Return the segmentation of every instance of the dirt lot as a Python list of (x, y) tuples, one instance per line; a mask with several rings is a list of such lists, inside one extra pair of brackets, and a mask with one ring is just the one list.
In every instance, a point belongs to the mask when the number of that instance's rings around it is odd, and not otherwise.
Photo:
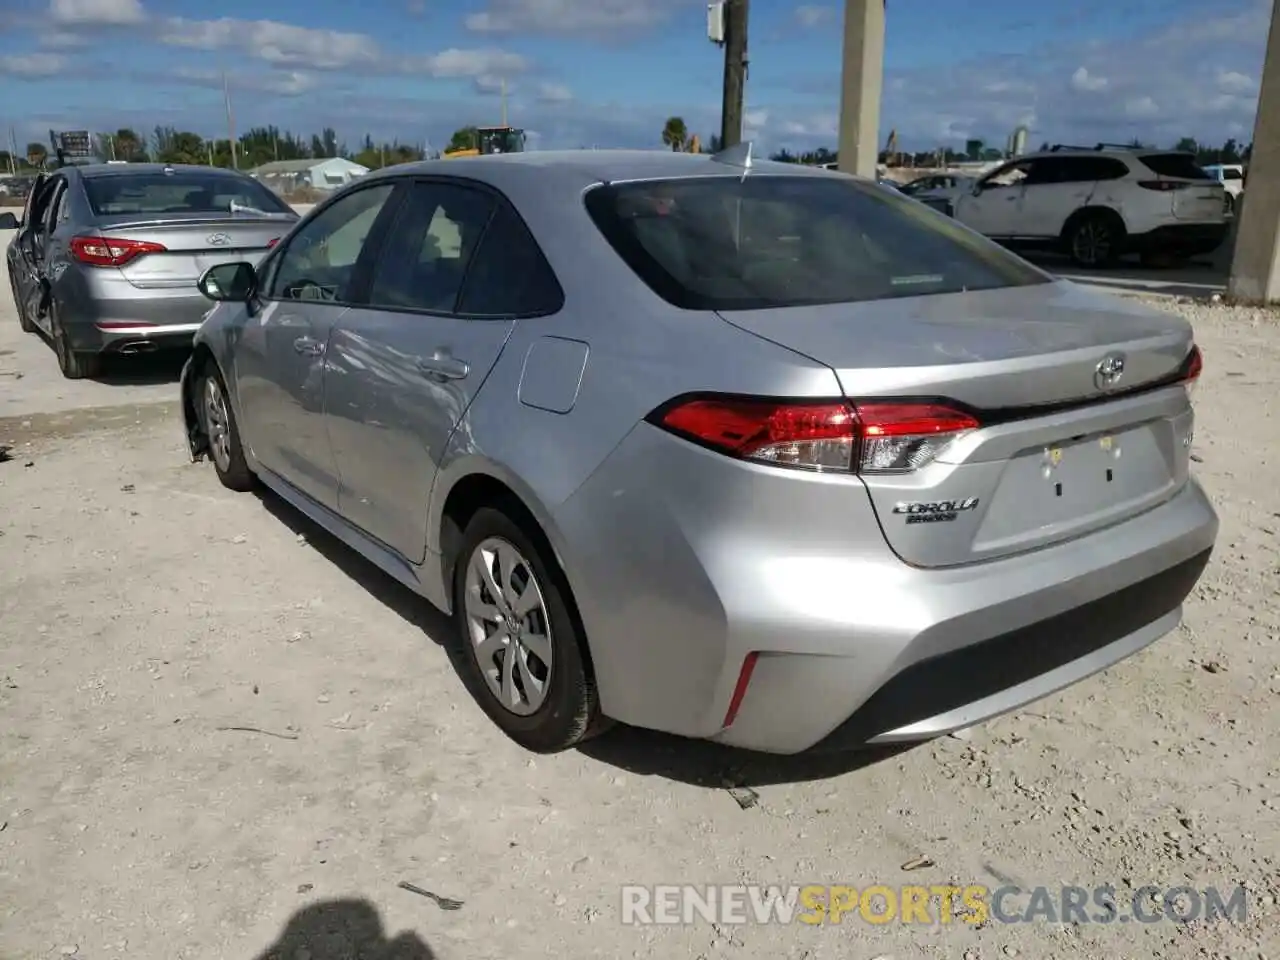
[[(1198, 470), (1222, 511), (1220, 547), (1177, 632), (1119, 667), (1014, 716), (898, 754), (826, 760), (758, 758), (624, 729), (580, 751), (532, 760), (497, 733), (463, 692), (437, 644), (441, 617), (271, 499), (224, 492), (208, 466), (186, 463), (174, 401), (175, 365), (119, 371), (104, 384), (61, 381), (48, 347), (20, 333), (0, 283), (0, 441), (14, 446), (0, 468), (0, 958), (161, 958), (449, 958), (602, 957), (884, 958), (1275, 957), (1280, 953), (1280, 763), (1280, 538), (1277, 321), (1252, 311), (1172, 305), (1195, 316), (1208, 367), (1199, 397)], [(630, 927), (620, 923), (622, 883), (735, 883), (1113, 886), (1126, 889), (1249, 885), (1249, 916), (1245, 923), (874, 925), (849, 916), (839, 925)], [(760, 802), (745, 810), (724, 787), (726, 779), (754, 787)], [(396, 885), (402, 881), (464, 904), (454, 911)]]

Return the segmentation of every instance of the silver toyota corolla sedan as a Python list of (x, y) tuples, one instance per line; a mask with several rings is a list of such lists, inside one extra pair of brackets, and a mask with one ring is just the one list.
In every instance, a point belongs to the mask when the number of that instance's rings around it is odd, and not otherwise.
[(317, 207), (258, 265), (216, 266), (200, 282), (216, 305), (202, 327), (181, 384), (191, 459), (210, 458), (223, 484), (240, 491), (261, 483), (456, 620), (455, 652), (468, 688), (498, 726), (531, 751), (562, 750), (615, 721), (782, 754), (929, 738), (1012, 710), (1130, 656), (1174, 628), (1216, 541), (1218, 518), (1188, 469), (1200, 353), (1182, 319), (1055, 279), (942, 215), (863, 179), (786, 164), (756, 163), (740, 148), (715, 157), (659, 152), (543, 152), (401, 166), (365, 178)]
[(95, 375), (104, 354), (136, 354), (169, 347), (190, 348), (193, 335), (210, 305), (194, 286), (205, 269), (218, 263), (258, 258), (298, 220), (297, 214), (264, 186), (244, 174), (211, 167), (147, 164), (99, 164), (65, 167), (41, 176), (30, 192), (22, 221), (6, 253), (17, 316), (24, 332), (42, 331), (53, 345), (63, 376), (76, 379)]

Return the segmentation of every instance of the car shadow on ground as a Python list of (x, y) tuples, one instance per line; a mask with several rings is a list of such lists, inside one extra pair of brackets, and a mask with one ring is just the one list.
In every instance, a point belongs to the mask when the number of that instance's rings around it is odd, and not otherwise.
[[(818, 753), (783, 756), (759, 753), (618, 724), (607, 732), (577, 747), (582, 754), (594, 760), (639, 776), (655, 776), (703, 788), (749, 787), (830, 779), (888, 760), (919, 744), (872, 747), (835, 753)], [(463, 654), (452, 640), (456, 627), (449, 616), (375, 566), (268, 489), (260, 486), (256, 493), (265, 510), (376, 599), (409, 624), (421, 630), (447, 653), (456, 672), (461, 668), (456, 658)], [(457, 695), (468, 696), (460, 678)]]
[(640, 776), (655, 776), (692, 786), (714, 789), (724, 789), (796, 783), (831, 779), (893, 759), (920, 744), (895, 745), (827, 753), (808, 753), (786, 756), (759, 753), (637, 728), (621, 725), (579, 746), (579, 751), (595, 760)]
[(302, 908), (294, 913), (275, 942), (257, 956), (255, 960), (379, 960), (435, 960), (436, 955), (416, 933), (406, 931), (388, 939), (379, 912), (369, 901), (355, 899), (320, 901)]
[(438, 645), (444, 646), (452, 628), (452, 621), (447, 615), (387, 574), (265, 487), (259, 486), (255, 492), (263, 507), (275, 518), (297, 535), (304, 538), (308, 544), (359, 586), (408, 623), (420, 629)]
[(173, 384), (178, 383), (183, 366), (190, 355), (190, 350), (165, 350), (150, 354), (127, 356), (104, 356), (100, 373), (92, 379), (106, 385), (123, 387)]

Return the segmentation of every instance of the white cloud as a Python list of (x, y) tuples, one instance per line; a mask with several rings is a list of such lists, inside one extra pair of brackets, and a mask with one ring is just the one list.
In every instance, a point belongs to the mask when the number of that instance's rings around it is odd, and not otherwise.
[(272, 64), (305, 66), (313, 69), (330, 70), (377, 63), (382, 59), (382, 51), (374, 39), (364, 34), (310, 28), (273, 21), (248, 21), (229, 18), (203, 21), (175, 18), (165, 21), (160, 27), (159, 38), (162, 43), (205, 50), (236, 48), (247, 50), (252, 56)]
[(1231, 94), (1256, 96), (1259, 84), (1254, 79), (1239, 72), (1231, 70), (1219, 71), (1217, 79), (1218, 88), (1222, 91)]
[(104, 26), (122, 26), (138, 24), (146, 21), (146, 14), (140, 0), (51, 0), (49, 7), (50, 19), (56, 24), (79, 27)]
[(549, 104), (562, 104), (571, 102), (574, 98), (573, 92), (565, 85), (555, 83), (543, 82), (538, 89), (538, 101)]
[(34, 53), (0, 57), (0, 74), (29, 79), (40, 79), (55, 76), (67, 67), (67, 58), (57, 54), (39, 52)]
[(408, 72), (418, 72), (441, 78), (474, 78), (483, 76), (496, 77), (509, 76), (526, 71), (529, 67), (528, 59), (520, 55), (495, 49), (470, 50), (451, 48), (435, 54), (408, 59), (401, 66)]
[[(1073, 89), (1083, 92), (1099, 92), (1105, 90), (1109, 84), (1106, 77), (1091, 75), (1087, 68), (1080, 66), (1073, 74), (1071, 78), (1071, 85)], [(994, 90), (989, 92), (998, 92)]]
[(797, 7), (794, 12), (796, 22), (802, 27), (811, 28), (818, 26), (832, 19), (835, 11), (832, 7), (805, 4)]
[(466, 28), (474, 32), (495, 33), (530, 33), (560, 35), (606, 35), (621, 36), (651, 27), (666, 20), (682, 7), (686, 12), (705, 11), (705, 4), (681, 0), (490, 0), (488, 9), (468, 15), (465, 19)]

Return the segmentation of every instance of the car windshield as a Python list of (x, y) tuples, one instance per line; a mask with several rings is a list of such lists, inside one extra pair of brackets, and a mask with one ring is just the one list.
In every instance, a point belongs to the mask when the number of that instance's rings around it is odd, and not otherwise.
[(89, 203), (96, 216), (107, 216), (125, 214), (230, 214), (233, 204), (274, 214), (289, 213), (289, 208), (268, 189), (255, 181), (230, 175), (198, 172), (169, 173), (136, 173), (86, 177), (84, 182)]
[(866, 301), (1050, 283), (1049, 276), (946, 216), (900, 194), (849, 178), (760, 175), (635, 182), (597, 187), (588, 192), (585, 203), (592, 220), (621, 257), (660, 296), (683, 309), (738, 310)]

